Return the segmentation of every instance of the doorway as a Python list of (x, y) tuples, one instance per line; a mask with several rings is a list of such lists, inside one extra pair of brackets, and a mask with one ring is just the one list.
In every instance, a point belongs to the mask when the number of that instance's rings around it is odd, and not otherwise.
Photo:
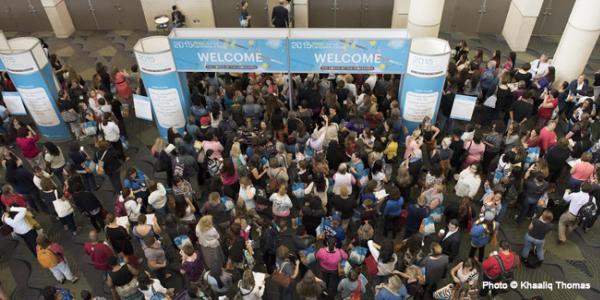
[(511, 0), (446, 0), (444, 7), (440, 29), (441, 32), (455, 32), (478, 33), (484, 33), (501, 34), (507, 15)]
[(29, 32), (44, 31), (52, 30), (48, 18), (40, 1), (30, 0), (0, 0), (0, 29), (7, 31)]
[(148, 30), (140, 1), (122, 0), (66, 0), (68, 9), (72, 18), (75, 28), (79, 30)]
[(575, 2), (575, 0), (544, 0), (542, 7), (534, 28), (533, 35), (562, 35), (568, 21), (571, 12)]
[[(215, 26), (222, 28), (222, 27), (233, 28), (240, 27), (239, 16), (240, 18), (241, 4), (241, 0), (213, 0), (212, 2), (215, 20)], [(248, 0), (248, 10), (251, 17), (251, 26), (261, 28), (270, 27), (269, 4), (269, 0)]]
[(320, 0), (318, 1), (309, 1), (309, 27), (315, 28), (390, 28), (391, 24), (394, 0)]

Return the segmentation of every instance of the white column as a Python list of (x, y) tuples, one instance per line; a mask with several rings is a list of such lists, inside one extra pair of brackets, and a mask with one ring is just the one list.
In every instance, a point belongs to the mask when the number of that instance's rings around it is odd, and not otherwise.
[(407, 28), (408, 18), (409, 12), (410, 0), (394, 0), (393, 14), (392, 19), (392, 23), (391, 28)]
[(503, 28), (502, 33), (511, 50), (519, 52), (526, 50), (538, 16), (543, 4), (543, 0), (512, 0), (510, 6), (506, 20)]
[(576, 0), (564, 32), (553, 58), (553, 64), (556, 69), (556, 78), (555, 82), (561, 82), (565, 80), (572, 80), (582, 73), (595, 46), (600, 34), (600, 7), (597, 0)]
[(64, 0), (41, 0), (41, 2), (47, 15), (56, 37), (61, 38), (67, 38), (73, 34), (75, 30), (75, 28), (65, 2)]
[(411, 38), (424, 37), (437, 37), (438, 35), (442, 16), (445, 0), (411, 0), (410, 3), (408, 15), (408, 28)]

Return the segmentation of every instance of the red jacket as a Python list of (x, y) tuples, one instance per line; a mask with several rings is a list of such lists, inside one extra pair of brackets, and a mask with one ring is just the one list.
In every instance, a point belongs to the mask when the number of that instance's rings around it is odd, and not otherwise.
[(10, 196), (0, 195), (0, 200), (4, 206), (8, 209), (11, 205), (15, 204), (20, 207), (28, 207), (26, 200), (21, 194), (14, 194)]
[(31, 159), (36, 157), (40, 152), (40, 151), (36, 144), (38, 140), (39, 142), (40, 136), (37, 134), (31, 137), (18, 137), (16, 138), (16, 142), (17, 146), (21, 149), (23, 156), (27, 159)]
[[(484, 260), (482, 265), (484, 273), (488, 278), (493, 279), (497, 278), (501, 273), (501, 268), (497, 260), (494, 256), (490, 256)], [(518, 255), (511, 251), (510, 250), (510, 254), (505, 254), (499, 251), (498, 255), (503, 263), (504, 268), (507, 272), (517, 267), (520, 263), (520, 259)]]

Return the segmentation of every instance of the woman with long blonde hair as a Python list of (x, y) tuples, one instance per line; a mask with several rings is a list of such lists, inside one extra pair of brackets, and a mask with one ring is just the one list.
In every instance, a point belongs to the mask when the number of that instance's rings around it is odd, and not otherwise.
[(222, 268), (224, 261), (224, 257), (220, 243), (220, 236), (213, 223), (213, 219), (212, 215), (204, 215), (198, 222), (196, 226), (196, 234), (200, 245), (200, 249), (208, 270), (219, 270)]

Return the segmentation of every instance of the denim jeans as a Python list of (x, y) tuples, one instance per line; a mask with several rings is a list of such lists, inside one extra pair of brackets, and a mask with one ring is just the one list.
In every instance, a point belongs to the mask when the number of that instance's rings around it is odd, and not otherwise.
[(529, 255), (530, 249), (531, 251), (532, 246), (535, 246), (536, 248), (535, 252), (537, 257), (539, 261), (543, 261), (544, 259), (544, 240), (539, 240), (532, 237), (528, 234), (526, 234), (524, 240), (524, 246), (521, 253), (522, 257), (526, 259)]
[(522, 203), (521, 207), (520, 212), (516, 221), (517, 224), (521, 224), (525, 218), (526, 217), (532, 217), (535, 211), (537, 204), (538, 199), (537, 198), (525, 197), (523, 202)]

